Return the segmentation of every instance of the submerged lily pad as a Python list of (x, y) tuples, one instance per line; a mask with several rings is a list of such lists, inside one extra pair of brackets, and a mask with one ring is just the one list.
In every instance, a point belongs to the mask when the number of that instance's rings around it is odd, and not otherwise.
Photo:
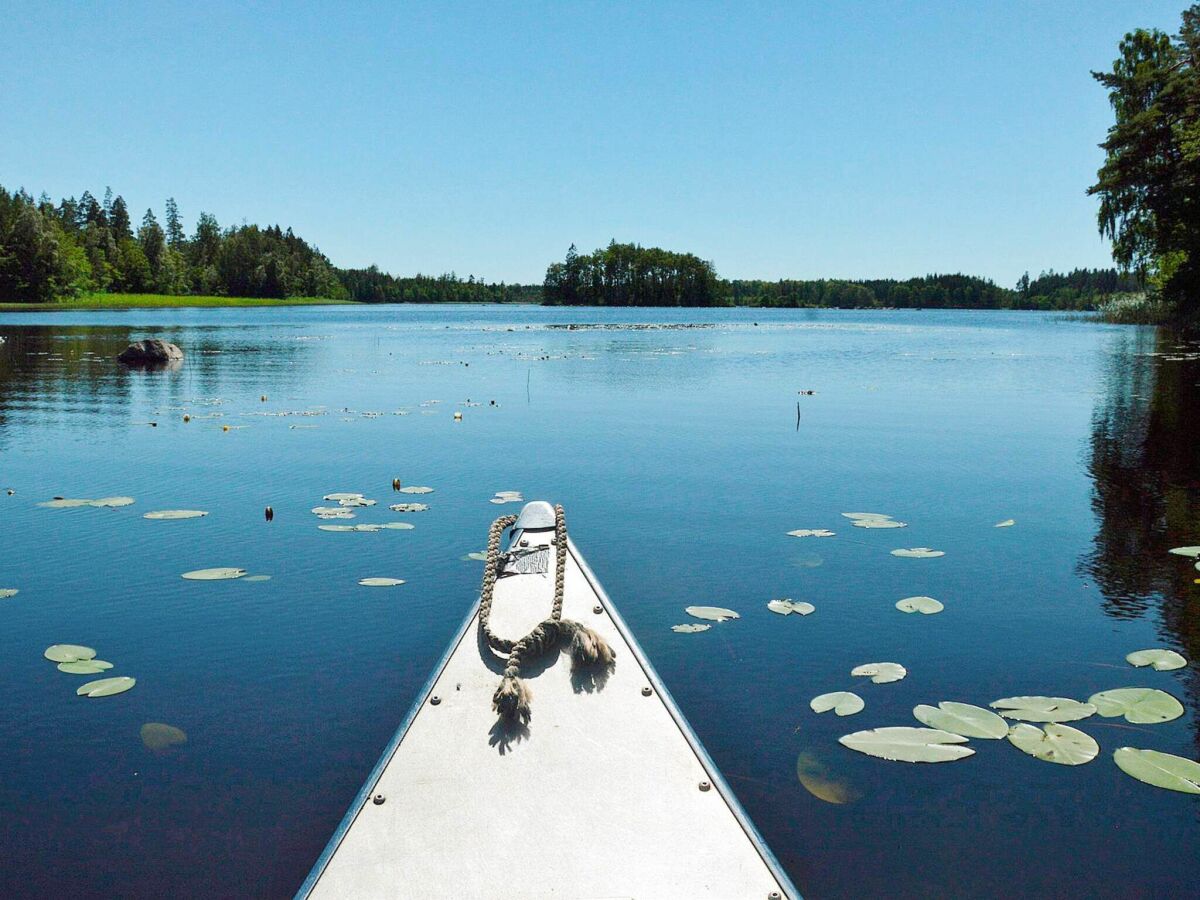
[(892, 726), (857, 732), (839, 738), (839, 744), (865, 754), (889, 760), (917, 763), (928, 763), (952, 761), (970, 756), (975, 752), (972, 748), (960, 746), (968, 740), (963, 736), (937, 729), (900, 726)]
[(1011, 527), (1015, 525), (1016, 523), (1014, 519), (1007, 519), (997, 523), (992, 527), (1000, 528)]
[(44, 657), (48, 660), (58, 663), (72, 662), (93, 659), (97, 653), (94, 649), (86, 646), (65, 644), (57, 644), (49, 647), (44, 651)]
[(925, 615), (937, 614), (944, 610), (944, 605), (939, 601), (933, 598), (925, 596), (915, 596), (902, 599), (895, 604), (896, 609), (906, 613), (914, 613), (918, 612)]
[(861, 797), (861, 793), (849, 785), (836, 779), (827, 765), (812, 752), (803, 752), (798, 755), (796, 765), (797, 777), (804, 788), (812, 795), (825, 802), (839, 805), (853, 802)]
[(712, 626), (710, 624), (690, 623), (688, 624), (681, 624), (672, 626), (671, 630), (678, 633), (696, 633), (709, 630)]
[(398, 512), (417, 512), (426, 511), (430, 508), (426, 503), (403, 503), (393, 504), (389, 506), (390, 510)]
[(1099, 745), (1091, 736), (1071, 726), (1048, 722), (1044, 727), (1018, 722), (1008, 734), (1009, 741), (1020, 750), (1039, 759), (1063, 765), (1082, 765), (1094, 759), (1099, 754)]
[(191, 571), (184, 573), (181, 577), (188, 580), (219, 580), (240, 578), (248, 574), (245, 569), (229, 567), (219, 567)]
[(951, 701), (944, 701), (935, 706), (920, 704), (913, 709), (913, 716), (924, 725), (964, 736), (969, 738), (1002, 739), (1009, 733), (1009, 725), (1003, 718), (988, 710), (974, 705)]
[(893, 556), (905, 558), (937, 558), (945, 555), (944, 551), (936, 550), (931, 548), (919, 547), (918, 548), (898, 549), (890, 551)]
[(1137, 724), (1151, 724), (1171, 721), (1183, 715), (1184, 709), (1181, 703), (1169, 693), (1150, 688), (1121, 688), (1100, 692), (1091, 696), (1088, 700), (1102, 717), (1113, 717), (1122, 716), (1129, 722)]
[(166, 750), (173, 746), (186, 743), (188, 737), (184, 731), (176, 727), (162, 723), (145, 723), (140, 730), (140, 736), (145, 748), (155, 751), (161, 751)]
[(1168, 671), (1186, 667), (1188, 663), (1185, 657), (1174, 650), (1159, 648), (1131, 652), (1125, 658), (1132, 666), (1139, 667), (1150, 666), (1158, 671)]
[(462, 559), (464, 560), (485, 561), (487, 560), (487, 556), (486, 552), (477, 552), (479, 551), (466, 554)]
[(1036, 722), (1063, 722), (1084, 719), (1094, 714), (1097, 708), (1090, 703), (1086, 703), (1067, 698), (1040, 696), (1017, 696), (998, 700), (989, 704), (993, 709), (997, 709), (1005, 718)]
[(111, 669), (113, 664), (104, 660), (90, 659), (81, 659), (76, 661), (60, 662), (57, 667), (59, 671), (71, 674), (94, 674)]
[(244, 583), (259, 583), (269, 581), (273, 578), (268, 574), (256, 574), (246, 576), (240, 579)]
[(903, 679), (907, 675), (907, 671), (902, 665), (891, 662), (861, 664), (850, 671), (851, 676), (858, 676), (871, 677), (872, 683), (881, 684), (895, 682)]
[(1128, 747), (1121, 747), (1114, 752), (1114, 762), (1127, 774), (1145, 783), (1162, 788), (1192, 794), (1200, 794), (1200, 764), (1192, 760), (1158, 751)]
[(402, 487), (399, 492), (407, 494), (426, 494), (431, 493), (435, 490), (431, 487), (421, 486), (408, 486), (406, 487)]
[(787, 532), (788, 535), (796, 537), (828, 537), (835, 536), (835, 532), (825, 529), (799, 529)]
[(86, 683), (77, 689), (77, 695), (94, 698), (110, 696), (122, 693), (131, 689), (136, 683), (136, 679), (126, 676), (102, 679)]
[(364, 586), (381, 587), (396, 586), (406, 584), (405, 580), (386, 577), (371, 577), (360, 579), (358, 584)]
[(802, 616), (807, 616), (816, 610), (813, 604), (803, 601), (797, 601), (785, 598), (786, 599), (776, 599), (770, 600), (767, 604), (768, 609), (776, 613), (783, 615), (787, 615), (796, 614)]
[(740, 615), (734, 611), (726, 608), (703, 606), (690, 606), (685, 608), (685, 612), (690, 615), (697, 618), (710, 620), (718, 622), (722, 622), (727, 620), (740, 618)]
[(7, 599), (17, 595), (20, 590), (13, 588), (0, 588), (0, 599)]
[(810, 700), (810, 708), (816, 713), (821, 714), (832, 709), (838, 717), (856, 714), (865, 708), (865, 702), (856, 693), (845, 691), (838, 691), (820, 695)]
[(1182, 547), (1174, 548), (1168, 551), (1169, 553), (1193, 558), (1200, 558), (1200, 546), (1188, 546), (1186, 547)]
[(148, 512), (142, 518), (154, 520), (177, 520), (203, 517), (208, 515), (207, 511), (180, 509), (173, 510), (160, 510)]

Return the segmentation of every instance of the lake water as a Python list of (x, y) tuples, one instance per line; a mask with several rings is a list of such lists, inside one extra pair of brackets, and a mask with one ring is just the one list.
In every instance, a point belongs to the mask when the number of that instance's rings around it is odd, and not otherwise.
[[(474, 599), (481, 565), (461, 557), (483, 548), (497, 490), (564, 503), (571, 533), (775, 854), (806, 896), (1178, 896), (1197, 892), (1200, 797), (1154, 789), (1121, 773), (1110, 756), (1122, 744), (1197, 758), (1200, 693), (1196, 666), (1168, 673), (1128, 667), (1126, 653), (1163, 645), (1200, 660), (1200, 573), (1168, 548), (1200, 542), (1200, 363), (1169, 334), (1030, 313), (540, 309), (531, 307), (334, 307), (0, 315), (0, 585), (21, 591), (0, 604), (0, 669), (6, 689), (0, 736), (0, 896), (288, 896), (299, 886)], [(1095, 717), (1076, 724), (1100, 741), (1101, 756), (1079, 768), (1040, 762), (1003, 741), (972, 740), (975, 756), (945, 765), (892, 764), (839, 747), (839, 735), (884, 725), (915, 725), (913, 705), (1041, 693), (1076, 698), (1119, 686), (1161, 687), (1185, 703), (1184, 717), (1151, 727)], [(85, 700), (41, 653), (51, 643), (85, 643), (139, 683), (120, 697)], [(310, 510), (332, 491), (362, 492), (380, 502), (356, 522), (411, 521), (414, 531), (324, 533)], [(112, 359), (131, 339), (162, 334), (188, 353), (177, 372), (124, 372)], [(695, 635), (671, 632), (692, 603), (735, 608), (743, 617)], [(865, 697), (865, 712), (842, 719), (809, 711), (812, 696), (844, 688)], [(144, 722), (166, 722), (186, 731), (188, 743), (160, 753), (142, 746)], [(851, 667), (874, 660), (903, 663), (907, 679), (879, 686), (848, 676)], [(796, 776), (799, 757), (839, 784), (845, 804), (820, 800)], [(185, 582), (183, 571), (238, 565), (271, 581)], [(41, 509), (40, 500), (134, 496), (124, 509)], [(902, 530), (853, 529), (842, 511), (886, 512), (910, 524)], [(915, 594), (943, 601), (940, 616), (902, 615), (893, 604)], [(779, 596), (815, 603), (814, 615), (779, 617), (764, 605)], [(170, 507), (208, 510), (202, 520), (146, 521), (141, 513)], [(896, 559), (890, 549), (925, 546), (946, 551), (939, 559)], [(392, 478), (436, 489), (424, 498), (392, 494)], [(358, 587), (368, 575), (407, 579), (398, 589)], [(399, 515), (387, 503), (427, 501), (430, 511)], [(793, 539), (788, 530), (828, 527), (836, 537)]]

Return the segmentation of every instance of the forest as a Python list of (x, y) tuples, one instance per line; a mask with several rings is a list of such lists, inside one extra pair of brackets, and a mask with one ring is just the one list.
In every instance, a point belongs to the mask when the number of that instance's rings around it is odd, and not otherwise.
[(591, 253), (581, 255), (573, 244), (562, 261), (550, 264), (542, 284), (491, 283), (475, 276), (439, 275), (394, 276), (377, 268), (339, 269), (312, 244), (279, 225), (221, 227), (213, 214), (200, 212), (189, 235), (174, 199), (167, 199), (161, 219), (148, 208), (136, 228), (125, 200), (108, 189), (100, 201), (90, 192), (54, 203), (44, 194), (37, 200), (22, 189), (11, 192), (0, 186), (0, 301), (38, 303), (89, 294), (151, 294), (259, 298), (322, 298), (370, 303), (519, 302), (558, 305), (645, 306), (746, 306), (763, 307), (1093, 309), (1106, 298), (1139, 291), (1137, 279), (1112, 269), (1047, 272), (1031, 279), (1027, 273), (1010, 289), (978, 277), (961, 274), (933, 274), (905, 280), (796, 280), (720, 279), (713, 264), (693, 254), (613, 241)]

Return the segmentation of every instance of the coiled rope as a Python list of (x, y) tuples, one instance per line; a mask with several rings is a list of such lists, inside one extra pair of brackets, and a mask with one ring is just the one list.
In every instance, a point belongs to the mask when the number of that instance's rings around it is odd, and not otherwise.
[(593, 665), (612, 666), (616, 654), (600, 635), (582, 623), (562, 618), (567, 547), (567, 533), (562, 505), (555, 505), (555, 538), (556, 556), (555, 583), (551, 615), (520, 640), (514, 641), (496, 635), (491, 629), (490, 618), (495, 584), (502, 564), (500, 545), (502, 533), (518, 519), (512, 515), (501, 516), (492, 523), (489, 533), (485, 567), (482, 584), (479, 617), (480, 627), (490, 647), (500, 654), (507, 654), (507, 664), (500, 684), (493, 695), (493, 709), (503, 718), (527, 724), (531, 718), (530, 702), (533, 693), (519, 675), (522, 663), (542, 655), (567, 642), (575, 666)]

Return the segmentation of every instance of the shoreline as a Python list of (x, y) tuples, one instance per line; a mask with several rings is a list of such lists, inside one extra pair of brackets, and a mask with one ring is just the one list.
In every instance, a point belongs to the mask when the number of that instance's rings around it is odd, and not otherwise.
[(367, 305), (356, 301), (309, 297), (271, 298), (236, 297), (189, 295), (127, 294), (90, 294), (76, 299), (41, 303), (26, 303), (0, 302), (0, 312), (58, 312), (161, 308), (275, 307), (280, 306), (316, 306), (329, 305), (362, 306)]

